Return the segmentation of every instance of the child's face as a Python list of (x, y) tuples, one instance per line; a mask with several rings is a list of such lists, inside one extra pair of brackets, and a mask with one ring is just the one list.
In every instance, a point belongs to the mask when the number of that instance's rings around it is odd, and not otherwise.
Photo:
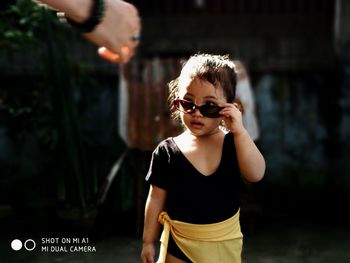
[[(218, 105), (226, 103), (226, 99), (224, 95), (223, 91), (221, 87), (215, 88), (210, 82), (202, 80), (196, 78), (190, 82), (187, 86), (180, 88), (178, 96), (179, 98), (184, 100), (193, 102), (196, 106), (209, 105)], [(180, 110), (180, 117), (184, 125), (193, 135), (198, 136), (202, 136), (209, 135), (213, 133), (218, 131), (222, 118), (221, 116), (214, 118), (205, 117), (199, 110), (198, 108), (192, 113), (185, 113)]]

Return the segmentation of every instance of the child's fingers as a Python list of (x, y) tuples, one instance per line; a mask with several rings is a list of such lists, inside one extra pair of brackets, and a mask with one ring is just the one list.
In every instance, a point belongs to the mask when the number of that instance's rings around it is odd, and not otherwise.
[(236, 103), (236, 102), (232, 104), (241, 112), (243, 112), (243, 105), (239, 103)]
[(146, 263), (154, 263), (154, 258), (151, 256), (147, 256), (146, 261)]

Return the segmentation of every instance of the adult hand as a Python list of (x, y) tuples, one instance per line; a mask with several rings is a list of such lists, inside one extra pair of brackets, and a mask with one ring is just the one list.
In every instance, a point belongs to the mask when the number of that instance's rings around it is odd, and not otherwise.
[(90, 33), (83, 34), (86, 38), (100, 47), (98, 53), (104, 58), (115, 63), (127, 63), (134, 54), (135, 50), (139, 43), (139, 40), (134, 37), (140, 35), (141, 27), (141, 22), (136, 8), (132, 5), (126, 2), (119, 0), (105, 0), (105, 13), (100, 24)]
[[(135, 48), (139, 45), (139, 40), (134, 37), (136, 36), (140, 36), (141, 28), (141, 22), (136, 7), (131, 4), (121, 0), (104, 0), (104, 12), (101, 22), (96, 26), (92, 32), (83, 34), (85, 38), (98, 46), (103, 48), (99, 50), (99, 54), (106, 59), (116, 63), (127, 63), (133, 55)], [(61, 12), (64, 12), (66, 16), (77, 23), (81, 23), (87, 19), (91, 8), (93, 4), (93, 0), (38, 0), (41, 2)]]

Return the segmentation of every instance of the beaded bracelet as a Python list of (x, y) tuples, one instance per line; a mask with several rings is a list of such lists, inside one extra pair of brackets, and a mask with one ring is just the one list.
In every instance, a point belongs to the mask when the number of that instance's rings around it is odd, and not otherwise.
[(76, 22), (67, 17), (66, 18), (67, 22), (81, 33), (87, 33), (92, 32), (95, 28), (101, 21), (103, 17), (105, 9), (105, 5), (104, 0), (93, 0), (93, 3), (91, 8), (89, 17), (83, 22), (81, 23)]

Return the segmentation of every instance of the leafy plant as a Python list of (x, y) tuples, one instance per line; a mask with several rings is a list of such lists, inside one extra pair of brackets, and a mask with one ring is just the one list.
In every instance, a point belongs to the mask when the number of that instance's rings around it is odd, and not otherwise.
[[(77, 102), (73, 96), (82, 78), (87, 78), (81, 74), (76, 74), (73, 68), (75, 64), (69, 59), (67, 33), (53, 11), (26, 0), (17, 0), (16, 4), (10, 6), (5, 10), (1, 11), (2, 20), (0, 24), (0, 29), (4, 36), (0, 43), (1, 56), (6, 57), (17, 56), (34, 49), (40, 50), (39, 55), (33, 64), (39, 65), (35, 76), (26, 76), (22, 80), (15, 80), (17, 85), (9, 84), (0, 86), (0, 111), (2, 119), (6, 125), (14, 141), (18, 141), (17, 146), (20, 151), (27, 134), (34, 135), (46, 152), (50, 154), (50, 170), (45, 171), (54, 183), (57, 201), (61, 204), (63, 209), (67, 208), (78, 212), (77, 217), (85, 216), (97, 203), (96, 196), (98, 189), (95, 171), (89, 171), (84, 149), (84, 139), (79, 124)], [(20, 173), (23, 169), (18, 168), (16, 172)]]
[(34, 43), (36, 41), (35, 34), (35, 30), (39, 28), (43, 19), (42, 15), (40, 11), (41, 7), (36, 4), (32, 1), (24, 0), (17, 0), (15, 4), (9, 6), (9, 8), (2, 11), (0, 11), (0, 15), (2, 18), (0, 25), (0, 31), (3, 37), (0, 40), (0, 48), (1, 52), (7, 52), (10, 50), (17, 50), (22, 48), (30, 43)]

